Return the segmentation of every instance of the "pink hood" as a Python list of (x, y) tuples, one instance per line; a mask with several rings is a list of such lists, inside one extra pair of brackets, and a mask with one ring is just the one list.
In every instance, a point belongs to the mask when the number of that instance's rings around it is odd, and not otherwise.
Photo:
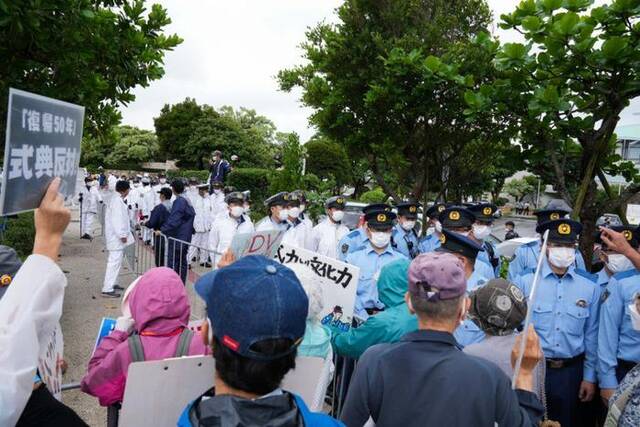
[(173, 331), (180, 327), (186, 327), (190, 316), (190, 306), (185, 288), (179, 276), (171, 269), (164, 267), (149, 269), (140, 279), (129, 297), (129, 305), (132, 316), (135, 322), (135, 329), (139, 332), (151, 332), (159, 334), (165, 334)]

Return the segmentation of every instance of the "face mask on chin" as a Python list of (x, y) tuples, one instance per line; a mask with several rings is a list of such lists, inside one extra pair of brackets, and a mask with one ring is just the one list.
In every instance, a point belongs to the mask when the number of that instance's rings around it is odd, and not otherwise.
[(607, 267), (611, 272), (616, 273), (629, 270), (635, 268), (632, 262), (625, 256), (621, 254), (609, 254), (608, 257), (608, 261), (606, 264)]
[(390, 242), (391, 236), (391, 234), (386, 232), (380, 232), (372, 231), (371, 234), (371, 238), (370, 238), (372, 245), (376, 247), (381, 249), (386, 247)]
[(301, 204), (300, 207), (300, 212), (303, 213), (306, 209), (306, 204)]
[(566, 268), (573, 264), (575, 260), (575, 249), (572, 247), (550, 247), (548, 253), (549, 262), (554, 266), (558, 268)]

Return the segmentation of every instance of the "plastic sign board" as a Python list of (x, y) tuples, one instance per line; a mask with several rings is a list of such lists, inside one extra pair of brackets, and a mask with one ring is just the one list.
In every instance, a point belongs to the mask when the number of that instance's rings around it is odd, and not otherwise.
[(72, 197), (75, 193), (80, 156), (80, 145), (83, 131), (84, 107), (11, 88), (9, 92), (8, 110), (4, 159), (4, 167), (2, 173), (2, 187), (0, 197), (0, 215), (7, 215), (32, 210), (38, 207), (53, 177), (61, 177), (60, 193), (67, 198)]
[(284, 235), (284, 231), (258, 231), (251, 233), (243, 233), (235, 235), (230, 246), (236, 260), (248, 255), (262, 255), (271, 258), (273, 258), (281, 242)]
[(640, 205), (638, 204), (628, 204), (626, 213), (627, 219), (629, 223), (635, 225), (639, 225), (640, 223)]
[(116, 319), (112, 318), (103, 317), (97, 335), (92, 353), (92, 357), (103, 338), (107, 336), (115, 329)]
[(61, 390), (62, 384), (62, 372), (63, 350), (64, 348), (62, 330), (58, 324), (49, 337), (44, 346), (40, 350), (38, 361), (38, 374), (53, 396), (61, 402), (62, 398)]

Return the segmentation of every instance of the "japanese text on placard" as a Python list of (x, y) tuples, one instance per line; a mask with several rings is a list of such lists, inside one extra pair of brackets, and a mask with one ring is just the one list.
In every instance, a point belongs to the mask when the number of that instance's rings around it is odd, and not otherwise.
[(294, 248), (290, 248), (286, 251), (281, 245), (277, 252), (276, 259), (282, 264), (297, 263), (307, 265), (318, 275), (328, 279), (339, 285), (347, 289), (353, 277), (346, 266), (341, 270), (336, 268), (329, 263), (319, 260), (317, 256), (306, 260), (299, 256)]
[(72, 136), (76, 136), (77, 124), (76, 120), (69, 117), (61, 116), (51, 113), (38, 111), (34, 109), (22, 108), (22, 129), (35, 133), (54, 134), (66, 134)]
[(23, 143), (21, 147), (12, 147), (9, 154), (9, 163), (8, 180), (20, 178), (29, 179), (34, 177), (39, 179), (44, 176), (52, 177), (57, 176), (63, 177), (74, 175), (76, 172), (79, 150), (65, 147), (53, 147), (46, 145), (31, 146)]

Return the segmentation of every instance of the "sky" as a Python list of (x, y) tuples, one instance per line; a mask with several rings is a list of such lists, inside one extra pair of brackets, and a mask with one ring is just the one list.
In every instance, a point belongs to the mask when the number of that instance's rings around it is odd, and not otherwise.
[[(167, 34), (176, 33), (185, 40), (173, 51), (165, 54), (165, 76), (144, 89), (139, 87), (134, 90), (137, 100), (122, 109), (123, 123), (153, 130), (153, 119), (164, 105), (181, 102), (186, 97), (195, 98), (198, 103), (219, 107), (227, 105), (254, 109), (274, 122), (280, 132), (296, 131), (304, 142), (316, 132), (308, 126), (308, 118), (312, 111), (299, 104), (300, 91), (296, 90), (289, 93), (280, 91), (275, 77), (279, 71), (302, 63), (300, 44), (305, 38), (305, 31), (320, 21), (335, 22), (334, 9), (341, 4), (342, 0), (155, 0), (146, 3), (161, 3), (167, 10), (173, 22), (167, 28)], [(487, 0), (496, 18), (514, 9), (519, 0)], [(640, 123), (640, 98), (622, 113), (621, 124)], [(502, 41), (519, 41), (515, 34), (496, 29)]]

